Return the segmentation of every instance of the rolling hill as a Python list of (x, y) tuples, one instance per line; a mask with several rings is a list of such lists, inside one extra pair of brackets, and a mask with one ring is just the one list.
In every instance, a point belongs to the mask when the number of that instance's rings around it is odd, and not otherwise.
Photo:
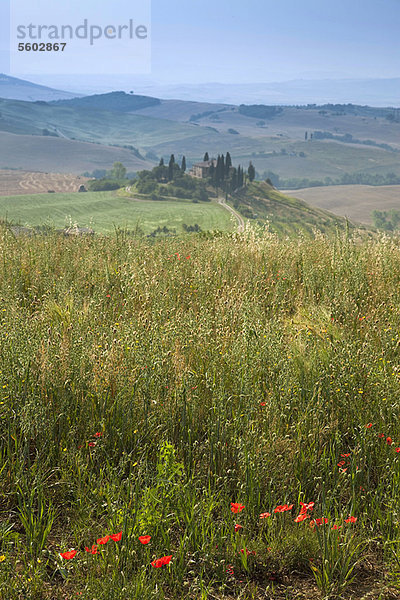
[(117, 161), (123, 162), (129, 171), (136, 171), (148, 168), (152, 165), (149, 161), (138, 158), (135, 153), (128, 149), (106, 146), (70, 140), (62, 138), (34, 135), (19, 135), (0, 131), (0, 169), (22, 169), (28, 171), (37, 171), (81, 174), (86, 171), (91, 172), (96, 169), (108, 169)]
[(368, 225), (372, 223), (372, 211), (377, 210), (389, 211), (390, 209), (400, 210), (400, 185), (388, 186), (344, 185), (332, 186), (318, 187), (286, 191), (283, 193), (303, 200), (312, 206), (321, 208)]
[(81, 95), (76, 93), (67, 92), (40, 85), (24, 80), (12, 77), (5, 74), (0, 74), (0, 97), (2, 98), (29, 101), (49, 101), (61, 99), (70, 99)]

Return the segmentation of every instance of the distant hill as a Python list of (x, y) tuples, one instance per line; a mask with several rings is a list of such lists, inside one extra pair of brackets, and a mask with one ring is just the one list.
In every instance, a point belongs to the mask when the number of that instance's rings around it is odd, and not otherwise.
[(81, 142), (50, 136), (28, 135), (19, 135), (0, 131), (0, 169), (21, 169), (29, 171), (37, 171), (81, 174), (86, 171), (91, 172), (96, 169), (110, 169), (114, 162), (122, 162), (129, 171), (136, 171), (148, 168), (153, 165), (149, 162), (137, 157), (134, 152), (128, 149)]
[(92, 108), (103, 110), (123, 112), (127, 113), (146, 108), (160, 105), (161, 103), (159, 99), (151, 97), (132, 94), (128, 94), (122, 91), (118, 91), (110, 93), (88, 96), (66, 100), (57, 100), (55, 104), (75, 107)]
[(72, 93), (54, 89), (9, 76), (4, 74), (0, 74), (0, 98), (30, 101), (52, 101), (62, 99), (70, 99), (80, 95)]

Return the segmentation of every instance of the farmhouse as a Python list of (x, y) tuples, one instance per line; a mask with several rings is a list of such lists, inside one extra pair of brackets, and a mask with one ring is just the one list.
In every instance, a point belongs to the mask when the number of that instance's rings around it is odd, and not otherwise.
[(209, 176), (211, 167), (217, 168), (217, 159), (212, 159), (210, 160), (197, 163), (193, 164), (192, 168), (189, 173), (192, 177), (205, 178)]

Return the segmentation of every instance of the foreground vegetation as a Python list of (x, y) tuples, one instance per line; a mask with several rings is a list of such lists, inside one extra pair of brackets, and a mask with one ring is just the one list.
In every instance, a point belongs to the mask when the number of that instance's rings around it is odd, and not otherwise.
[(400, 250), (395, 239), (361, 241), (340, 237), (280, 241), (268, 233), (258, 236), (253, 233), (191, 236), (154, 243), (122, 236), (70, 239), (54, 236), (16, 239), (9, 231), (1, 231), (0, 477), (0, 596), (9, 600), (74, 598), (110, 600), (260, 598), (398, 598), (400, 582), (400, 457), (399, 398)]

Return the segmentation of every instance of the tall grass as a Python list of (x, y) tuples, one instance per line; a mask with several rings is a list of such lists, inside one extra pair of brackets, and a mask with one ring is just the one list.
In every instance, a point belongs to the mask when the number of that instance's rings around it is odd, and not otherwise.
[[(0, 429), (1, 433), (0, 594), (9, 599), (78, 597), (108, 599), (264, 597), (300, 574), (324, 593), (338, 593), (367, 570), (372, 588), (381, 589), (392, 572), (395, 586), (399, 560), (400, 454), (399, 400), (400, 250), (396, 239), (363, 240), (347, 237), (281, 240), (269, 234), (194, 236), (155, 243), (123, 236), (73, 240), (52, 236), (17, 239), (5, 229), (0, 234)], [(84, 551), (102, 536), (121, 531), (122, 540), (100, 545), (95, 556)], [(299, 524), (294, 522), (300, 502), (316, 502), (309, 519)], [(150, 561), (165, 555), (174, 556), (169, 566), (153, 568)], [(309, 522), (320, 517), (327, 517), (326, 532)], [(230, 511), (230, 502), (243, 503), (245, 509), (237, 515)], [(275, 506), (294, 503), (293, 511), (273, 513)], [(74, 548), (79, 551), (73, 559), (61, 559), (60, 554)], [(152, 535), (145, 547), (137, 540), (139, 535)], [(332, 525), (342, 526), (340, 542)], [(272, 516), (261, 520), (259, 514), (269, 511)], [(349, 516), (357, 517), (356, 523), (345, 523)]]

